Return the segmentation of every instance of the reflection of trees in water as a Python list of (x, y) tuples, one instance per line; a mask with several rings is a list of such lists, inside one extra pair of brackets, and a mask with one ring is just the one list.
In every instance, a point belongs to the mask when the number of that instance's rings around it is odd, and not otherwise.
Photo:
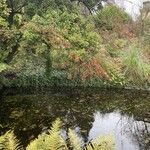
[(24, 144), (26, 144), (32, 139), (36, 137), (41, 131), (45, 130), (51, 126), (51, 122), (58, 118), (58, 117), (62, 119), (64, 123), (64, 130), (66, 130), (70, 127), (74, 129), (74, 128), (78, 127), (83, 138), (87, 141), (89, 131), (92, 127), (92, 124), (94, 120), (93, 114), (98, 111), (102, 114), (113, 112), (115, 110), (119, 110), (122, 114), (126, 114), (128, 117), (133, 115), (135, 119), (142, 120), (144, 115), (148, 117), (146, 113), (150, 111), (149, 101), (146, 95), (142, 97), (135, 94), (128, 94), (121, 93), (119, 94), (115, 91), (105, 91), (97, 92), (93, 93), (93, 91), (89, 91), (85, 93), (83, 92), (78, 92), (78, 94), (69, 96), (67, 95), (42, 95), (9, 96), (3, 98), (3, 102), (0, 106), (0, 123), (3, 127), (3, 129), (0, 129), (0, 133), (1, 133), (9, 129), (14, 129), (19, 138), (21, 138)]
[(137, 140), (139, 144), (140, 150), (149, 150), (150, 148), (150, 124), (149, 124), (145, 122), (140, 122), (136, 121), (135, 123), (134, 121), (132, 136), (133, 134), (133, 137)]
[[(126, 121), (126, 125), (125, 126), (129, 129), (130, 133), (130, 134), (133, 138), (139, 144), (140, 150), (149, 150), (150, 148), (150, 113), (150, 105), (149, 101), (150, 97), (146, 95), (142, 95), (144, 96), (143, 99), (139, 96), (138, 98), (136, 94), (133, 94), (130, 98), (130, 96), (125, 100), (123, 105), (120, 108), (120, 112), (125, 115), (128, 116), (128, 121)], [(131, 99), (130, 100), (130, 101), (127, 100)]]
[(135, 121), (134, 118), (132, 118), (127, 116), (123, 117), (121, 116), (119, 121), (118, 124), (119, 125), (120, 123), (122, 127), (121, 130), (122, 133), (127, 135), (131, 138), (132, 142), (137, 143), (139, 146), (140, 150), (149, 150), (150, 148), (150, 123), (142, 121), (143, 120), (139, 121)]
[(0, 109), (0, 114), (4, 117), (0, 117), (0, 121), (4, 129), (0, 129), (1, 133), (6, 131), (10, 129), (14, 129), (19, 138), (23, 141), (24, 144), (34, 138), (43, 130), (45, 130), (51, 126), (52, 121), (53, 121), (57, 118), (61, 118), (65, 125), (64, 124), (64, 128), (66, 131), (69, 127), (73, 128), (78, 127), (82, 130), (80, 132), (86, 141), (86, 139), (89, 131), (92, 125), (94, 108), (92, 110), (90, 106), (89, 108), (89, 104), (84, 101), (83, 101), (79, 104), (78, 105), (78, 101), (73, 101), (65, 99), (66, 100), (45, 96), (30, 96), (32, 97), (25, 96), (27, 97), (13, 97), (13, 101), (11, 97), (7, 97), (7, 101), (9, 101), (2, 106), (1, 104)]

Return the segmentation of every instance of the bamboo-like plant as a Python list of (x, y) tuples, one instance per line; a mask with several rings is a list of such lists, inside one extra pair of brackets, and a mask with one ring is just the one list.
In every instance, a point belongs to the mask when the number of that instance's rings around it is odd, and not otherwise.
[[(73, 130), (69, 129), (68, 136), (68, 140), (66, 140), (62, 137), (61, 132), (61, 127), (62, 123), (61, 123), (60, 119), (57, 119), (52, 125), (51, 129), (47, 132), (49, 133), (44, 133), (38, 136), (38, 138), (32, 141), (31, 142), (27, 147), (26, 150), (114, 150), (115, 148), (114, 140), (112, 136), (108, 136), (100, 137), (95, 140), (93, 140), (86, 145), (82, 142), (82, 141)], [(22, 150), (23, 148), (20, 144), (20, 143), (17, 139), (12, 131), (8, 131), (6, 134), (0, 137), (0, 150)]]

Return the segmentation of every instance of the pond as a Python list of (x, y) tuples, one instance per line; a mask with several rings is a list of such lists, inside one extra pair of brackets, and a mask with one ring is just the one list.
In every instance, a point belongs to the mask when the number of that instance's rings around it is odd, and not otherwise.
[(16, 135), (21, 141), (21, 143), (25, 146), (33, 139), (37, 137), (41, 133), (45, 130), (49, 129), (52, 123), (56, 118), (60, 118), (63, 121), (64, 125), (63, 129), (64, 133), (69, 128), (74, 129), (81, 138), (86, 142), (87, 142), (101, 135), (113, 135), (115, 139), (116, 143), (116, 150), (150, 150), (150, 93), (146, 92), (134, 91), (129, 91), (93, 89), (74, 89), (60, 88), (53, 90), (38, 90), (32, 89), (32, 93), (30, 90), (26, 90), (15, 92), (18, 90), (8, 90), (1, 92), (0, 103), (0, 134), (3, 134), (10, 129), (14, 131)]

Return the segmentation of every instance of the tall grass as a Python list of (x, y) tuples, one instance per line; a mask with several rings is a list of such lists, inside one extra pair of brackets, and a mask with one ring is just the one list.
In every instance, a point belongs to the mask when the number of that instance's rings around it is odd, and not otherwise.
[(145, 60), (141, 50), (134, 45), (131, 45), (128, 51), (125, 51), (123, 54), (123, 61), (124, 69), (123, 67), (125, 78), (126, 76), (127, 81), (133, 84), (138, 85), (136, 84), (140, 85), (144, 85), (150, 82), (150, 67), (146, 61), (143, 60)]

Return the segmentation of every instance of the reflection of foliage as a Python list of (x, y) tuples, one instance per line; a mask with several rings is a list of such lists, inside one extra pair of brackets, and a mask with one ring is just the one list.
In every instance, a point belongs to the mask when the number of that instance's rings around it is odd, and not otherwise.
[[(73, 130), (69, 129), (68, 135), (68, 139), (69, 140), (65, 141), (61, 134), (61, 128), (62, 124), (60, 120), (58, 118), (52, 125), (51, 130), (49, 130), (47, 134), (45, 133), (42, 134), (38, 136), (38, 138), (33, 141), (27, 146), (27, 150), (48, 150), (46, 149), (53, 150), (71, 150), (69, 149), (76, 150), (80, 150), (84, 149), (89, 150), (113, 150), (114, 148), (114, 142), (113, 137), (109, 136), (102, 137), (92, 141), (84, 147), (82, 143), (81, 145), (81, 141), (80, 139)], [(21, 150), (22, 148), (19, 143), (19, 141), (18, 141), (13, 133), (13, 132), (8, 131), (10, 132), (8, 132), (2, 136), (0, 136), (0, 149), (9, 150)]]
[[(107, 91), (107, 92), (100, 89), (96, 91), (92, 89), (86, 89), (86, 92), (78, 89), (71, 91), (69, 88), (66, 92), (62, 89), (63, 96), (60, 91), (50, 96), (50, 94), (40, 94), (38, 90), (38, 95), (35, 94), (36, 92), (32, 95), (16, 96), (7, 96), (1, 100), (0, 111), (1, 116), (0, 117), (0, 122), (1, 124), (0, 129), (0, 133), (6, 132), (8, 130), (14, 130), (17, 136), (24, 143), (22, 144), (26, 146), (30, 140), (36, 138), (41, 131), (46, 129), (50, 126), (52, 121), (56, 118), (60, 118), (63, 122), (65, 132), (69, 128), (75, 129), (75, 127), (79, 127), (82, 131), (80, 133), (84, 140), (84, 141), (88, 141), (87, 137), (91, 128), (92, 128), (92, 124), (94, 120), (93, 114), (98, 111), (102, 114), (110, 113), (118, 109), (122, 115), (126, 115), (132, 117), (136, 120), (141, 121), (145, 121), (149, 122), (150, 117), (149, 116), (150, 105), (149, 102), (149, 95), (145, 93), (141, 94), (142, 93), (131, 92), (127, 91), (118, 93), (118, 92), (111, 90), (111, 92)], [(31, 89), (28, 90), (31, 91)]]
[(140, 149), (143, 149), (148, 150), (150, 145), (150, 134), (148, 126), (149, 128), (149, 124), (145, 122), (135, 122), (134, 125), (134, 129), (133, 134), (134, 138), (138, 141), (139, 144), (140, 142), (139, 146), (140, 144)]

